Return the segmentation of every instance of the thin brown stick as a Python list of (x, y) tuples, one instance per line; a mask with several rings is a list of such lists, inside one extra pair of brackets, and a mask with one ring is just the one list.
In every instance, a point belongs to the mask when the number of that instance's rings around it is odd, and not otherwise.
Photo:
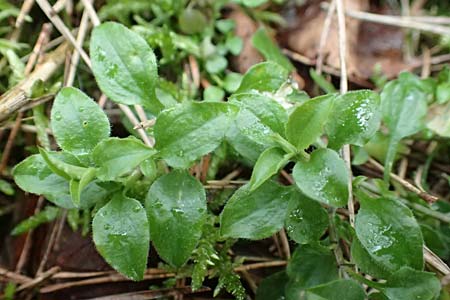
[(53, 226), (47, 245), (45, 251), (38, 268), (36, 274), (36, 276), (41, 276), (48, 260), (49, 255), (51, 252), (53, 248), (55, 240), (57, 235), (59, 222), (53, 222)]
[[(408, 190), (416, 194), (421, 198), (429, 203), (433, 203), (437, 201), (439, 198), (428, 193), (422, 190), (421, 190), (417, 187), (393, 173), (390, 173), (390, 178), (394, 180), (400, 184)], [(384, 167), (374, 159), (370, 158), (369, 163), (371, 164), (380, 171), (384, 173)]]
[(427, 264), (428, 264), (434, 268), (443, 275), (447, 277), (450, 273), (450, 268), (447, 264), (442, 261), (443, 260), (428, 248), (425, 245), (423, 249), (424, 257), (424, 258)]
[(6, 169), (10, 155), (13, 145), (14, 147), (15, 138), (17, 135), (19, 131), (23, 115), (20, 111), (16, 118), (16, 120), (12, 129), (9, 135), (7, 142), (3, 151), (3, 153), (0, 164), (0, 174), (3, 174), (5, 169)]
[(323, 63), (324, 59), (324, 54), (323, 50), (325, 46), (329, 33), (333, 16), (336, 9), (336, 0), (333, 0), (331, 3), (325, 19), (321, 35), (317, 52), (318, 54), (316, 62), (316, 72), (319, 74), (323, 73), (322, 72)]
[(20, 284), (28, 282), (32, 280), (32, 278), (22, 275), (16, 272), (12, 272), (8, 270), (1, 267), (0, 268), (0, 278), (4, 278), (10, 281)]
[(52, 275), (56, 273), (61, 269), (57, 266), (55, 266), (46, 271), (41, 273), (40, 275), (33, 279), (21, 285), (17, 288), (16, 292), (20, 292), (20, 291), (34, 287), (38, 285), (44, 281), (52, 276)]
[(289, 244), (289, 240), (288, 240), (286, 232), (283, 227), (283, 229), (280, 230), (278, 234), (279, 234), (279, 238), (282, 248), (284, 256), (284, 258), (289, 259), (291, 258), (291, 252)]
[[(376, 23), (384, 24), (394, 26), (418, 30), (446, 36), (446, 35), (450, 35), (450, 28), (442, 25), (419, 22), (409, 17), (395, 16), (383, 15), (351, 10), (345, 10), (345, 15), (346, 15), (355, 19)], [(326, 9), (330, 8), (328, 3), (322, 3), (322, 6)]]

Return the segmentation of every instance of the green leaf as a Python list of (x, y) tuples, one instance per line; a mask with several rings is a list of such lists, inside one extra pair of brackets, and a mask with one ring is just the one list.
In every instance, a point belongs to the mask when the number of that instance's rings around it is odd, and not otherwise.
[(308, 295), (307, 299), (314, 300), (362, 300), (366, 299), (366, 295), (363, 289), (360, 284), (353, 280), (347, 280), (341, 279), (324, 284), (308, 289), (307, 294)]
[(225, 95), (225, 92), (220, 88), (216, 86), (210, 85), (204, 91), (203, 97), (204, 101), (213, 102), (218, 102), (222, 101)]
[(206, 215), (206, 199), (205, 192), (201, 183), (184, 171), (174, 171), (161, 177), (155, 181), (148, 192), (145, 203), (150, 225), (150, 230), (155, 248), (163, 260), (176, 267), (181, 267), (189, 258), (197, 245), (202, 233), (202, 227), (205, 221)]
[(309, 73), (314, 82), (324, 91), (327, 93), (336, 93), (337, 91), (336, 89), (331, 82), (328, 81), (323, 75), (316, 72), (315, 69), (311, 68), (309, 69)]
[(225, 70), (228, 64), (228, 62), (226, 58), (220, 55), (212, 55), (207, 58), (205, 66), (206, 69), (209, 73), (214, 74), (219, 73)]
[(271, 181), (268, 181), (254, 191), (250, 191), (249, 185), (246, 185), (237, 190), (224, 207), (220, 217), (220, 232), (223, 237), (244, 238), (253, 240), (266, 238), (278, 231), (283, 227), (287, 207), (291, 193), (291, 189), (277, 184)]
[(389, 178), (399, 141), (403, 138), (416, 133), (423, 127), (423, 120), (426, 114), (427, 108), (427, 95), (422, 89), (418, 78), (411, 74), (407, 73), (402, 73), (399, 78), (386, 84), (381, 94), (381, 102), (382, 118), (389, 131), (390, 140), (387, 154), (385, 162), (385, 171), (384, 175), (386, 180)]
[(252, 92), (254, 93), (247, 93), (235, 94), (229, 98), (229, 102), (246, 109), (252, 112), (261, 122), (261, 123), (283, 136), (285, 131), (285, 125), (288, 118), (286, 110), (278, 103), (274, 99), (269, 96)]
[(289, 160), (292, 154), (287, 154), (280, 148), (276, 147), (272, 147), (264, 151), (259, 158), (256, 163), (254, 167), (252, 175), (249, 183), (250, 191), (254, 191), (259, 187), (271, 177), (279, 172)]
[(335, 96), (333, 95), (325, 95), (308, 100), (299, 106), (290, 114), (286, 127), (286, 136), (289, 142), (295, 146), (300, 150), (306, 149), (311, 144), (315, 142), (324, 132), (324, 127), (329, 117)]
[(318, 241), (328, 227), (329, 223), (327, 211), (316, 201), (312, 200), (298, 192), (294, 191), (288, 206), (288, 213), (285, 222), (287, 233), (291, 239), (300, 244), (314, 243)]
[(237, 90), (236, 93), (252, 92), (256, 91), (263, 92), (274, 92), (279, 89), (282, 85), (287, 79), (288, 75), (288, 71), (283, 67), (276, 63), (272, 62), (263, 62), (253, 66), (247, 71), (242, 80), (241, 84)]
[(297, 185), (304, 194), (310, 198), (336, 207), (344, 206), (347, 202), (348, 198), (348, 171), (345, 162), (339, 157), (337, 153), (329, 149), (319, 149), (312, 152), (309, 161), (298, 161), (293, 170), (293, 176)]
[(332, 116), (326, 125), (326, 131), (328, 135), (329, 147), (335, 149), (339, 149), (345, 144), (352, 144), (362, 146), (368, 142), (371, 137), (375, 134), (379, 127), (381, 119), (379, 105), (380, 101), (378, 93), (368, 90), (362, 90), (358, 91), (353, 91), (337, 97), (334, 101), (332, 112)]
[(118, 103), (130, 105), (139, 104), (144, 106), (156, 116), (164, 107), (155, 96), (155, 88), (157, 81), (157, 65), (155, 56), (152, 50), (144, 39), (138, 34), (118, 23), (108, 22), (94, 28), (90, 43), (90, 54), (92, 61), (92, 68), (94, 75), (101, 90), (112, 100)]
[(353, 260), (356, 264), (360, 270), (360, 271), (364, 273), (372, 276), (379, 279), (385, 279), (389, 277), (391, 273), (385, 266), (374, 259), (362, 245), (360, 241), (355, 237), (352, 242), (351, 249), (351, 256)]
[(96, 175), (96, 169), (94, 168), (87, 168), (86, 170), (79, 181), (75, 179), (72, 179), (69, 184), (70, 192), (73, 203), (78, 208), (81, 202), (81, 194), (84, 188), (91, 182), (95, 179)]
[(423, 272), (412, 269), (408, 267), (403, 267), (391, 276), (386, 283), (386, 287), (381, 290), (388, 299), (393, 300), (409, 300), (413, 299), (428, 300), (433, 300), (438, 298), (441, 288), (440, 282), (434, 273)]
[(285, 284), (289, 279), (285, 271), (281, 271), (271, 275), (261, 281), (256, 292), (256, 300), (279, 300), (284, 299), (285, 289)]
[(234, 35), (230, 35), (228, 36), (227, 37), (225, 43), (226, 48), (229, 50), (232, 55), (239, 55), (243, 47), (243, 41), (241, 37)]
[(75, 165), (70, 164), (62, 160), (62, 153), (58, 152), (50, 152), (42, 148), (39, 148), (39, 152), (47, 164), (50, 169), (56, 174), (68, 180), (75, 179), (80, 180), (83, 176), (87, 170), (87, 168), (82, 167)]
[(50, 201), (58, 206), (69, 209), (74, 208), (74, 207), (69, 194), (69, 189), (67, 180), (53, 173), (44, 160), (41, 155), (32, 155), (27, 158), (15, 166), (13, 173), (14, 179), (17, 185), (23, 190), (27, 192), (39, 195), (43, 195)]
[(12, 196), (15, 194), (15, 190), (10, 182), (6, 181), (7, 180), (0, 179), (0, 192), (8, 196)]
[(282, 52), (281, 52), (279, 48), (268, 35), (265, 28), (260, 28), (253, 34), (252, 41), (253, 46), (263, 55), (266, 60), (275, 62), (284, 67), (286, 70), (291, 71), (295, 68)]
[(51, 126), (57, 142), (61, 149), (81, 156), (89, 154), (98, 143), (109, 136), (110, 132), (110, 125), (107, 116), (97, 104), (90, 98), (78, 89), (70, 87), (64, 87), (57, 95), (54, 102), (51, 113)]
[(256, 7), (265, 3), (269, 1), (267, 0), (233, 0), (233, 1), (249, 7)]
[(60, 210), (59, 208), (52, 206), (46, 206), (45, 208), (36, 214), (22, 221), (17, 225), (14, 228), (11, 233), (11, 235), (16, 236), (24, 233), (39, 226), (39, 225), (50, 222), (56, 219), (59, 214)]
[(423, 240), (420, 228), (410, 210), (402, 204), (396, 201), (385, 198), (372, 199), (367, 197), (360, 198), (361, 207), (356, 217), (355, 227), (357, 236), (361, 244), (374, 261), (390, 272), (394, 272), (405, 266), (411, 267), (419, 270), (423, 270)]
[(183, 10), (178, 19), (178, 23), (180, 28), (184, 33), (189, 34), (193, 34), (202, 32), (207, 26), (207, 20), (204, 14), (200, 11), (196, 9), (188, 8)]
[(100, 180), (107, 181), (114, 180), (130, 172), (138, 166), (142, 162), (156, 153), (156, 151), (146, 146), (139, 140), (133, 137), (129, 137), (124, 139), (114, 138), (110, 138), (102, 141), (94, 148), (93, 155), (93, 160), (99, 167), (97, 174), (97, 176)]
[(226, 103), (220, 103), (204, 102), (200, 103), (188, 102), (162, 112), (159, 116), (154, 127), (154, 132), (156, 141), (156, 149), (160, 151), (159, 155), (171, 166), (175, 168), (187, 168), (191, 166), (195, 160), (212, 151), (219, 146), (237, 112), (237, 108), (233, 105)]
[(92, 225), (94, 242), (98, 251), (113, 268), (127, 277), (133, 280), (142, 280), (145, 272), (149, 250), (150, 237), (148, 220), (145, 211), (140, 202), (134, 199), (124, 197), (121, 193), (116, 193), (112, 200), (100, 209), (94, 217)]
[(338, 279), (338, 270), (335, 257), (331, 250), (320, 246), (302, 245), (297, 247), (286, 269), (287, 274), (291, 280), (291, 286), (301, 289), (305, 289), (329, 282)]

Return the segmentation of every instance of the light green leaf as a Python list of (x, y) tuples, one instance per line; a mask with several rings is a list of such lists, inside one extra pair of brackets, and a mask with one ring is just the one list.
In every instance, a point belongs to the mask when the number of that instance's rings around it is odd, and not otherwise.
[(39, 226), (39, 225), (50, 222), (56, 219), (60, 213), (60, 209), (56, 207), (52, 206), (46, 206), (45, 208), (36, 214), (22, 221), (14, 227), (10, 235), (16, 236), (24, 233)]
[(225, 70), (228, 64), (228, 62), (226, 58), (220, 55), (212, 55), (207, 58), (206, 61), (205, 67), (208, 72), (212, 74), (215, 74), (221, 72)]
[(208, 26), (206, 16), (199, 10), (190, 8), (186, 8), (188, 9), (183, 10), (178, 19), (178, 23), (181, 30), (182, 31), (187, 34), (193, 34), (202, 32)]
[(341, 279), (334, 281), (328, 283), (313, 287), (307, 290), (307, 299), (311, 300), (366, 300), (366, 295), (361, 285), (353, 280), (347, 280)]
[(87, 170), (87, 168), (82, 167), (75, 165), (70, 164), (62, 160), (62, 153), (58, 152), (51, 152), (46, 150), (42, 148), (39, 148), (39, 152), (47, 164), (50, 169), (56, 174), (68, 180), (74, 179), (79, 180), (81, 179)]
[(361, 207), (356, 217), (355, 228), (358, 239), (363, 247), (375, 262), (383, 268), (391, 272), (394, 272), (405, 266), (411, 267), (419, 270), (423, 270), (423, 240), (420, 228), (410, 210), (402, 204), (396, 201), (385, 198), (372, 199), (368, 197), (360, 197)]
[(99, 167), (97, 174), (97, 176), (100, 180), (107, 181), (114, 180), (130, 172), (138, 166), (142, 162), (156, 153), (156, 151), (146, 146), (139, 140), (133, 137), (129, 137), (124, 139), (114, 138), (110, 138), (102, 141), (94, 148), (93, 155), (93, 160)]
[(286, 269), (287, 274), (291, 280), (290, 285), (298, 289), (304, 289), (312, 287), (338, 279), (338, 270), (335, 257), (331, 250), (318, 245), (317, 246), (307, 245), (302, 245), (297, 247)]
[(189, 258), (197, 245), (202, 233), (202, 227), (206, 218), (206, 199), (205, 192), (201, 183), (184, 171), (172, 171), (172, 172), (157, 179), (150, 188), (147, 195), (145, 203), (150, 225), (150, 230), (154, 245), (160, 257), (170, 264), (176, 267), (181, 267)]
[(285, 68), (274, 62), (263, 62), (253, 66), (247, 71), (242, 80), (241, 84), (235, 93), (255, 92), (253, 91), (265, 92), (273, 92), (277, 91), (288, 78), (288, 72)]
[(352, 144), (362, 146), (369, 141), (379, 128), (381, 117), (379, 105), (380, 101), (378, 93), (368, 90), (362, 90), (358, 91), (353, 91), (337, 97), (334, 101), (332, 112), (332, 116), (326, 124), (326, 130), (329, 142), (328, 147), (335, 149), (339, 149), (345, 144)]
[(291, 193), (291, 189), (277, 184), (271, 181), (268, 181), (252, 192), (248, 184), (238, 189), (225, 206), (221, 214), (220, 221), (221, 225), (220, 232), (223, 237), (243, 238), (256, 240), (268, 237), (280, 230), (283, 226), (287, 207)]
[(107, 116), (95, 102), (81, 91), (71, 87), (65, 87), (56, 96), (51, 113), (51, 126), (57, 142), (60, 147), (64, 150), (80, 156), (89, 154), (98, 143), (109, 136), (110, 132), (110, 125)]
[(412, 269), (408, 267), (403, 267), (391, 276), (386, 283), (386, 288), (381, 289), (383, 293), (389, 300), (409, 300), (413, 299), (428, 300), (433, 300), (438, 298), (441, 288), (440, 282), (434, 273), (423, 272)]
[(337, 207), (343, 206), (347, 203), (348, 197), (348, 171), (345, 162), (339, 157), (337, 153), (329, 149), (319, 149), (311, 153), (310, 161), (298, 161), (293, 170), (293, 176), (297, 185), (306, 196), (320, 202)]
[(69, 185), (70, 192), (71, 196), (73, 202), (76, 207), (79, 207), (81, 202), (81, 194), (84, 188), (91, 182), (95, 179), (96, 175), (96, 169), (94, 168), (87, 168), (79, 181), (76, 179), (71, 179)]
[(386, 84), (381, 94), (381, 101), (382, 117), (385, 124), (389, 130), (389, 134), (390, 140), (387, 154), (385, 162), (385, 171), (384, 175), (386, 180), (389, 178), (399, 141), (403, 138), (416, 133), (423, 127), (423, 120), (427, 111), (427, 94), (423, 91), (418, 78), (411, 74), (407, 73), (402, 73), (399, 78)]
[(329, 117), (335, 96), (333, 95), (325, 95), (308, 100), (296, 108), (290, 115), (286, 127), (286, 136), (289, 142), (295, 146), (300, 150), (306, 149), (311, 144), (315, 142), (324, 132), (324, 127)]
[(273, 131), (278, 133), (283, 136), (285, 131), (285, 125), (288, 118), (286, 110), (282, 106), (269, 96), (258, 93), (242, 93), (240, 94), (235, 94), (229, 98), (229, 102), (246, 109), (250, 111), (260, 120), (262, 124), (269, 127)]
[(198, 159), (217, 148), (223, 139), (231, 123), (238, 111), (236, 106), (225, 103), (218, 103), (206, 102), (198, 103), (188, 102), (164, 111), (159, 116), (154, 127), (154, 131), (156, 142), (156, 149), (160, 151), (159, 155), (171, 166), (175, 168), (188, 168)]
[(286, 56), (281, 52), (279, 48), (270, 37), (269, 37), (265, 28), (262, 27), (253, 34), (252, 41), (253, 46), (263, 55), (266, 60), (275, 62), (284, 67), (286, 70), (291, 71), (295, 68), (294, 67)]
[(289, 160), (292, 154), (287, 154), (280, 148), (276, 147), (272, 147), (264, 151), (259, 158), (256, 163), (253, 170), (249, 185), (250, 187), (250, 191), (254, 191), (259, 187), (271, 177), (279, 172)]
[(317, 202), (303, 195), (297, 191), (293, 191), (291, 200), (289, 201), (287, 216), (285, 222), (287, 233), (291, 239), (300, 244), (314, 243), (318, 241), (328, 227), (329, 223), (327, 211)]
[(155, 56), (152, 50), (144, 39), (138, 34), (118, 23), (108, 22), (96, 27), (93, 31), (90, 43), (90, 54), (92, 61), (92, 68), (94, 75), (101, 90), (112, 100), (118, 103), (131, 105), (138, 104), (144, 105), (151, 112), (156, 115), (164, 108), (155, 95), (155, 88), (157, 81), (157, 65)]
[(145, 211), (140, 202), (134, 199), (124, 197), (121, 193), (116, 193), (112, 200), (100, 209), (96, 214), (93, 220), (92, 226), (93, 230), (93, 239), (98, 251), (113, 268), (127, 277), (133, 280), (142, 280), (146, 268), (149, 249), (150, 237), (148, 220)]

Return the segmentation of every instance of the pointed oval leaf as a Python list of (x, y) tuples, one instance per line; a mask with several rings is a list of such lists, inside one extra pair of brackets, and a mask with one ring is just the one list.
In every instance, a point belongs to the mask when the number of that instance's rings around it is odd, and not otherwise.
[(15, 166), (13, 173), (14, 179), (16, 183), (22, 190), (39, 195), (44, 195), (48, 200), (61, 207), (71, 209), (75, 207), (71, 200), (69, 192), (69, 186), (67, 180), (53, 173), (40, 154), (30, 156)]
[(405, 266), (411, 267), (419, 270), (423, 270), (423, 239), (420, 228), (410, 210), (402, 204), (390, 199), (384, 198), (373, 199), (365, 197), (361, 199), (361, 207), (356, 217), (355, 228), (358, 239), (371, 258), (385, 269), (394, 272)]
[(184, 171), (172, 171), (172, 172), (157, 179), (153, 184), (149, 190), (146, 199), (145, 204), (149, 219), (152, 238), (155, 247), (161, 257), (170, 264), (177, 267), (181, 267), (189, 258), (192, 252), (195, 248), (201, 236), (202, 230), (206, 215), (206, 200), (205, 191), (201, 183), (196, 179)]
[(112, 199), (96, 213), (92, 225), (94, 242), (98, 251), (112, 267), (122, 274), (135, 281), (142, 280), (146, 269), (150, 238), (148, 220), (145, 211), (140, 202), (134, 199), (124, 197), (121, 193), (117, 193)]
[(95, 148), (93, 152), (93, 160), (99, 167), (97, 174), (97, 176), (100, 180), (107, 181), (116, 179), (130, 172), (138, 166), (142, 162), (156, 153), (156, 151), (146, 146), (139, 140), (133, 137), (129, 137), (124, 139), (116, 138), (110, 138), (99, 143)]
[(352, 242), (351, 249), (351, 255), (352, 259), (356, 264), (361, 272), (372, 276), (379, 279), (385, 279), (389, 277), (393, 273), (389, 270), (382, 264), (378, 262), (374, 259), (372, 257), (362, 245), (360, 241), (355, 237)]
[(90, 98), (78, 89), (70, 87), (64, 87), (57, 95), (54, 102), (51, 113), (51, 126), (57, 142), (61, 149), (72, 153), (76, 155), (88, 155), (100, 141), (109, 137), (110, 131), (110, 125), (107, 116), (97, 104)]
[(319, 149), (312, 153), (309, 161), (301, 161), (297, 162), (293, 170), (293, 176), (297, 185), (305, 195), (315, 200), (337, 207), (343, 206), (347, 203), (348, 197), (348, 172), (345, 162), (339, 157), (337, 153), (329, 149)]
[(285, 129), (285, 125), (288, 118), (286, 110), (275, 100), (269, 96), (257, 93), (244, 93), (240, 94), (235, 94), (230, 97), (229, 102), (246, 109), (252, 112), (261, 122), (261, 123), (270, 128), (275, 132), (279, 133), (280, 135), (284, 135)]
[(427, 110), (427, 95), (422, 89), (419, 78), (412, 74), (406, 73), (402, 73), (397, 80), (389, 82), (383, 89), (381, 93), (381, 104), (382, 118), (389, 131), (389, 136), (390, 140), (385, 162), (385, 179), (389, 179), (389, 174), (392, 168), (399, 141), (403, 138), (418, 132), (423, 126), (424, 120)]
[(326, 123), (326, 131), (328, 135), (329, 147), (335, 149), (339, 149), (345, 144), (352, 144), (362, 146), (375, 134), (379, 127), (381, 118), (380, 107), (380, 98), (377, 93), (369, 90), (361, 90), (357, 91), (352, 91), (337, 97), (334, 101), (332, 112), (333, 117)]
[(237, 88), (236, 94), (240, 93), (257, 91), (262, 92), (273, 92), (277, 91), (288, 78), (288, 70), (278, 64), (274, 62), (262, 62), (251, 67), (245, 74), (238, 89)]
[(286, 271), (291, 280), (290, 286), (297, 289), (304, 289), (312, 287), (338, 279), (338, 270), (335, 257), (331, 250), (318, 245), (315, 246), (311, 245), (301, 245), (296, 248), (288, 265)]
[(121, 24), (112, 22), (108, 22), (96, 27), (93, 31), (90, 43), (90, 55), (92, 59), (92, 68), (94, 75), (101, 90), (112, 100), (118, 103), (133, 105), (138, 104), (143, 105), (156, 115), (164, 108), (155, 95), (155, 88), (157, 80), (157, 65), (155, 56), (152, 50), (144, 39), (138, 34), (130, 30)]
[(63, 156), (61, 152), (53, 152), (47, 151), (43, 148), (39, 148), (39, 152), (47, 164), (50, 169), (56, 174), (68, 180), (74, 179), (79, 180), (81, 179), (87, 170), (87, 168), (82, 167), (68, 163), (61, 159)]
[(286, 136), (289, 142), (295, 146), (300, 150), (306, 149), (310, 145), (316, 141), (324, 132), (324, 127), (329, 117), (335, 96), (332, 94), (314, 98), (305, 102), (299, 106), (290, 114), (286, 127)]
[(220, 232), (223, 237), (244, 238), (256, 240), (268, 237), (280, 230), (283, 226), (287, 207), (291, 192), (290, 188), (279, 185), (272, 181), (268, 181), (254, 191), (250, 191), (249, 184), (238, 189), (225, 206), (220, 217)]
[(154, 127), (154, 131), (156, 142), (155, 148), (160, 151), (160, 156), (171, 166), (175, 168), (188, 168), (198, 159), (217, 148), (222, 141), (228, 128), (238, 111), (236, 106), (225, 103), (217, 103), (207, 102), (197, 103), (189, 102), (164, 111), (158, 117)]
[(256, 292), (256, 300), (279, 300), (284, 299), (285, 291), (285, 287), (286, 283), (289, 279), (285, 271), (280, 271), (265, 278), (261, 281)]
[(279, 172), (289, 160), (292, 155), (286, 153), (280, 148), (276, 147), (272, 147), (264, 151), (258, 159), (254, 167), (252, 175), (250, 181), (250, 189), (251, 191), (255, 190), (271, 177)]
[(328, 227), (329, 223), (327, 211), (317, 202), (303, 195), (297, 191), (294, 191), (291, 199), (289, 203), (287, 216), (285, 221), (287, 233), (291, 239), (300, 244), (314, 243), (318, 241)]

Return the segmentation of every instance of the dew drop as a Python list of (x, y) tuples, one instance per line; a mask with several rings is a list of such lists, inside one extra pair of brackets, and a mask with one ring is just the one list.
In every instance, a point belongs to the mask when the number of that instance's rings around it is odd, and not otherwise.
[(54, 117), (56, 121), (60, 121), (62, 118), (61, 114), (59, 113), (57, 113), (57, 115), (56, 113)]
[(138, 206), (137, 206), (133, 208), (133, 212), (140, 212), (141, 208)]
[(105, 224), (104, 227), (105, 230), (110, 230), (112, 228), (110, 224)]

